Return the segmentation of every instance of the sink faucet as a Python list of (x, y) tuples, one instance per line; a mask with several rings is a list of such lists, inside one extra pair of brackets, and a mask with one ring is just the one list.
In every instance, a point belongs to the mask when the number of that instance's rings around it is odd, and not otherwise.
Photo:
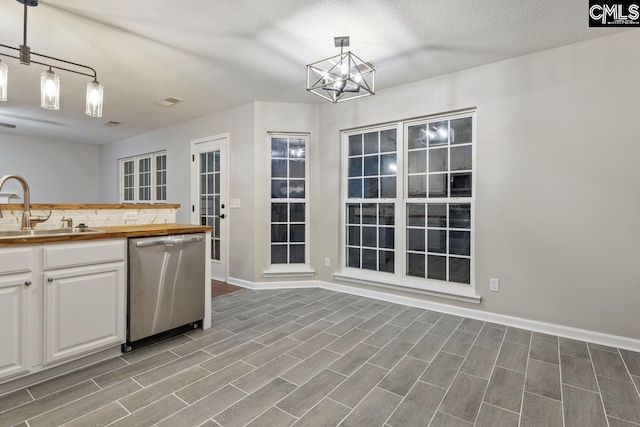
[(29, 187), (25, 179), (19, 175), (15, 174), (9, 174), (0, 178), (0, 190), (5, 182), (10, 179), (15, 179), (23, 186), (23, 196), (24, 204), (21, 222), (21, 229), (26, 230), (32, 229), (34, 224), (46, 221), (51, 215), (51, 211), (47, 217), (43, 217), (31, 216), (30, 191)]

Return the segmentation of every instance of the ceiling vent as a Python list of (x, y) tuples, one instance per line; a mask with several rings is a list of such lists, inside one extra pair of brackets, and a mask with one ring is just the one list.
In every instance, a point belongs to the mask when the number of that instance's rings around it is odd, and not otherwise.
[(101, 125), (105, 126), (114, 127), (121, 125), (123, 123), (116, 121), (110, 121), (112, 120), (101, 123)]
[(176, 98), (170, 97), (169, 97), (162, 100), (155, 102), (157, 104), (162, 106), (169, 107), (177, 104), (183, 102), (182, 100)]
[(16, 128), (16, 125), (14, 124), (0, 123), (0, 127), (3, 127), (12, 129)]

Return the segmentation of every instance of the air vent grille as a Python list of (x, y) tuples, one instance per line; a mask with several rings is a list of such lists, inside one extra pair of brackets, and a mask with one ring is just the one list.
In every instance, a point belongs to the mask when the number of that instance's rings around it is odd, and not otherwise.
[(12, 129), (16, 128), (16, 126), (15, 124), (1, 123), (0, 122), (0, 127), (3, 127)]
[(101, 125), (112, 127), (115, 127), (120, 125), (123, 123), (116, 121), (110, 121), (112, 120), (101, 123)]
[(156, 104), (167, 107), (169, 107), (177, 104), (182, 102), (184, 101), (177, 98), (171, 97), (169, 97), (162, 100), (156, 102)]

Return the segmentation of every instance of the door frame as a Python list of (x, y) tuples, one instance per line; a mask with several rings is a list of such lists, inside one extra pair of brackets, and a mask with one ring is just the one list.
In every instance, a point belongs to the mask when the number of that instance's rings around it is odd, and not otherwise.
[[(221, 140), (225, 153), (224, 165), (226, 178), (224, 188), (221, 184), (221, 189), (225, 190), (225, 200), (221, 198), (220, 203), (225, 204), (228, 208), (229, 188), (229, 149), (228, 151), (230, 137), (229, 133), (222, 133), (202, 138), (196, 139), (190, 141), (190, 156), (192, 160), (190, 162), (190, 206), (192, 209), (190, 215), (191, 224), (200, 225), (199, 213), (195, 211), (194, 207), (199, 198), (198, 190), (199, 176), (199, 171), (195, 160), (196, 146), (198, 144), (209, 142), (215, 142)], [(224, 229), (225, 233), (220, 233), (221, 239), (225, 239), (226, 242), (224, 254), (224, 268), (225, 274), (224, 281), (228, 283), (229, 273), (229, 249), (230, 243), (229, 239), (230, 227), (230, 216), (227, 209), (226, 214), (227, 225)], [(209, 252), (207, 259), (211, 262), (211, 256)]]

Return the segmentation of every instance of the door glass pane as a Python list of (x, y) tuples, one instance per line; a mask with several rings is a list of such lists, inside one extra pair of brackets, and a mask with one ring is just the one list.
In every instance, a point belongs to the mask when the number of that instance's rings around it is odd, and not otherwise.
[(287, 165), (288, 161), (284, 159), (273, 159), (271, 162), (271, 177), (276, 178), (287, 178)]
[(296, 160), (290, 160), (289, 163), (289, 177), (292, 178), (305, 178), (305, 165), (304, 161)]
[(272, 138), (271, 143), (271, 158), (287, 158), (287, 140), (278, 138)]

